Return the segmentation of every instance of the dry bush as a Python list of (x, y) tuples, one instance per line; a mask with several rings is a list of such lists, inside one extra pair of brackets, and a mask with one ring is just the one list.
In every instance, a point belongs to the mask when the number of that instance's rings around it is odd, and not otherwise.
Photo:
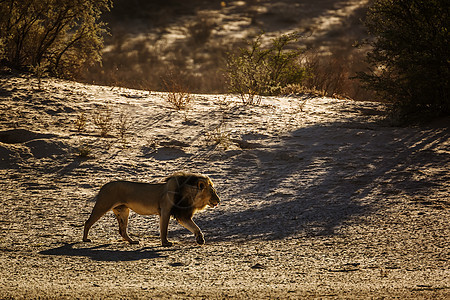
[(80, 133), (84, 131), (85, 131), (87, 123), (87, 118), (84, 112), (81, 112), (77, 117), (77, 118), (75, 121), (75, 126), (76, 130)]
[(95, 126), (97, 126), (100, 131), (100, 136), (103, 137), (107, 137), (111, 134), (113, 127), (112, 113), (110, 108), (107, 105), (107, 107), (97, 110), (99, 111), (94, 112), (93, 121)]
[(78, 157), (83, 158), (91, 158), (92, 156), (92, 147), (90, 145), (82, 144), (84, 145), (80, 145), (77, 149), (77, 153)]
[(305, 63), (312, 76), (306, 80), (305, 85), (309, 88), (323, 91), (326, 96), (344, 96), (348, 89), (350, 83), (348, 66), (347, 62), (334, 56), (321, 56), (313, 54), (306, 57)]
[(233, 144), (230, 133), (227, 129), (226, 123), (222, 119), (220, 123), (220, 124), (212, 130), (206, 134), (206, 141), (216, 146), (219, 146), (225, 150), (226, 150)]
[[(96, 109), (90, 114), (88, 118), (84, 112), (79, 113), (77, 117), (74, 122), (75, 127), (78, 133), (82, 133), (86, 130), (88, 122), (92, 122), (99, 131), (99, 135), (102, 137), (109, 137), (113, 136), (112, 132), (116, 130), (118, 134), (118, 138), (120, 142), (124, 145), (127, 143), (126, 138), (130, 131), (131, 125), (131, 120), (129, 115), (124, 112), (120, 112), (116, 120), (113, 117), (111, 108), (108, 106)], [(84, 148), (80, 145), (80, 149)]]
[(301, 63), (300, 57), (304, 51), (296, 45), (300, 36), (295, 33), (293, 34), (285, 34), (272, 39), (269, 47), (262, 47), (262, 34), (252, 41), (249, 42), (249, 47), (240, 48), (238, 53), (231, 53), (228, 58), (226, 70), (230, 92), (235, 93), (239, 95), (244, 105), (259, 105), (262, 95), (270, 95), (279, 94), (283, 88), (290, 84), (301, 84), (308, 77), (307, 70)]
[(193, 99), (191, 93), (188, 92), (188, 88), (184, 85), (180, 77), (174, 74), (171, 70), (162, 80), (166, 90), (167, 94), (165, 100), (177, 110), (186, 109)]
[(307, 87), (303, 85), (296, 84), (292, 84), (290, 85), (285, 86), (287, 87), (282, 88), (280, 94), (282, 95), (291, 96), (295, 96), (302, 95), (314, 97), (325, 97), (327, 93), (323, 90), (318, 90), (317, 88), (313, 87)]
[(38, 64), (32, 68), (32, 72), (34, 73), (37, 78), (38, 82), (38, 91), (42, 91), (42, 78), (48, 75), (48, 64), (44, 63), (40, 63)]
[(358, 72), (368, 67), (364, 60), (364, 56), (363, 52), (356, 51), (353, 49), (347, 49), (346, 51), (342, 50), (325, 55), (320, 55), (311, 52), (307, 53), (304, 59), (304, 66), (308, 69), (311, 76), (304, 81), (304, 87), (314, 93), (318, 92), (320, 96), (325, 96), (341, 98), (348, 98), (358, 100), (376, 99), (374, 94), (362, 88), (358, 79), (354, 78)]
[(126, 136), (128, 133), (131, 126), (130, 118), (129, 115), (124, 113), (125, 112), (121, 112), (118, 118), (117, 124), (117, 127), (119, 134), (120, 141), (125, 145), (126, 141)]

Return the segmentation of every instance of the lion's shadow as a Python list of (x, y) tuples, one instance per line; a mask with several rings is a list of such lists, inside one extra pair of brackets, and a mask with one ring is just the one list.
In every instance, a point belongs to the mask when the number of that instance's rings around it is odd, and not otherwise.
[(74, 248), (74, 246), (80, 243), (67, 243), (59, 247), (41, 251), (38, 253), (43, 255), (60, 256), (87, 257), (95, 261), (134, 261), (148, 259), (154, 259), (163, 257), (167, 256), (160, 253), (164, 250), (155, 249), (151, 247), (146, 247), (133, 250), (124, 250), (108, 249), (112, 244), (104, 244), (86, 248)]
[[(388, 205), (398, 194), (426, 196), (430, 189), (441, 186), (446, 180), (441, 178), (415, 179), (414, 170), (423, 169), (431, 165), (449, 163), (449, 157), (432, 150), (441, 143), (447, 141), (450, 135), (449, 130), (418, 130), (395, 128), (387, 130), (373, 125), (335, 122), (335, 123), (317, 125), (299, 129), (280, 139), (278, 146), (245, 150), (232, 157), (231, 164), (223, 169), (221, 174), (212, 174), (213, 179), (219, 179), (218, 190), (223, 202), (218, 208), (196, 218), (196, 222), (205, 233), (207, 241), (262, 239), (275, 240), (289, 237), (296, 238), (311, 236), (329, 236), (337, 234), (350, 224), (362, 223), (366, 216), (375, 215), (382, 205)], [(224, 175), (227, 179), (225, 184), (219, 184)]]

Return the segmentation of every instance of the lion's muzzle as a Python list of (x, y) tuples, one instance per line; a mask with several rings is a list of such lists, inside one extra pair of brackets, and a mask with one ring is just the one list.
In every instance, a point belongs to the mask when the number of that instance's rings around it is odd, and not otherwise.
[(220, 199), (218, 195), (217, 194), (216, 190), (212, 187), (211, 188), (211, 197), (209, 203), (210, 206), (214, 208), (215, 207), (220, 203)]

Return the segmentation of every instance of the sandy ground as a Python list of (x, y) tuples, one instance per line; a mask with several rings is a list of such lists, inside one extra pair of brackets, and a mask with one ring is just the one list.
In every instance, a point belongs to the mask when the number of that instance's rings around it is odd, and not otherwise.
[[(186, 110), (176, 111), (167, 103), (165, 94), (152, 92), (86, 85), (58, 80), (44, 80), (40, 91), (35, 79), (3, 76), (0, 81), (0, 229), (0, 298), (229, 298), (411, 298), (450, 299), (450, 200), (450, 133), (448, 126), (392, 127), (382, 117), (383, 106), (377, 103), (346, 101), (326, 98), (268, 97), (258, 107), (243, 107), (235, 97), (220, 95), (192, 95), (192, 105)], [(132, 246), (120, 240), (114, 215), (108, 212), (90, 231), (91, 244), (81, 242), (83, 224), (92, 209), (94, 195), (104, 183), (116, 179), (155, 182), (178, 169), (206, 173), (212, 178), (222, 199), (220, 206), (200, 213), (194, 218), (205, 234), (206, 246), (197, 246), (192, 235), (173, 220), (169, 226), (169, 238), (176, 243), (170, 248), (160, 247), (157, 217), (131, 214), (129, 230), (141, 244)], [(95, 116), (105, 115), (109, 111), (115, 123), (108, 128), (108, 137), (101, 137), (93, 121)], [(120, 138), (119, 122), (121, 114), (126, 128), (124, 139)], [(76, 124), (82, 114), (86, 117), (86, 125), (78, 132)], [(86, 157), (79, 157), (80, 149), (84, 149)]]

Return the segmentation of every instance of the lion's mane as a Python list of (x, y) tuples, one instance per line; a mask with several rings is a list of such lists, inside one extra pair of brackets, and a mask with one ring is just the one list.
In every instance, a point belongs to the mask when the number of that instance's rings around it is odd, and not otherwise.
[(196, 208), (194, 206), (193, 199), (196, 195), (192, 195), (192, 190), (198, 190), (198, 183), (200, 179), (209, 179), (205, 176), (197, 174), (190, 173), (178, 172), (166, 178), (165, 181), (176, 180), (177, 186), (175, 190), (173, 191), (174, 195), (174, 204), (172, 208), (170, 213), (172, 217), (178, 220), (181, 219), (190, 219), (193, 215)]

